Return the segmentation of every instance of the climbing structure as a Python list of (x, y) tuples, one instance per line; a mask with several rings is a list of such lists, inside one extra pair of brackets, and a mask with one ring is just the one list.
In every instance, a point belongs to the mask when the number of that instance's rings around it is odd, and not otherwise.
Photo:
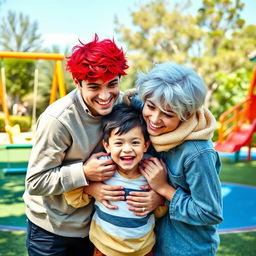
[(244, 146), (248, 146), (248, 155), (247, 159), (250, 160), (251, 158), (251, 152), (253, 135), (256, 131), (256, 67), (253, 72), (253, 76), (251, 82), (248, 92), (248, 95), (246, 99), (225, 112), (221, 115), (219, 121), (220, 125), (218, 137), (218, 140), (215, 146), (215, 149), (220, 152), (227, 152), (231, 153), (235, 152), (235, 156), (234, 161), (237, 161), (240, 149)]

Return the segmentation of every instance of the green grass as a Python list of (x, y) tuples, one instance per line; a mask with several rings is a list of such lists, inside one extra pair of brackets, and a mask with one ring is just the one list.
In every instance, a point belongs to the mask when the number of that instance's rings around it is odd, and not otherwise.
[(25, 245), (26, 236), (25, 232), (19, 231), (12, 232), (4, 231), (0, 231), (0, 256), (27, 256), (27, 253)]
[(256, 161), (240, 161), (236, 163), (231, 163), (230, 159), (222, 159), (222, 168), (220, 174), (220, 178), (222, 182), (237, 183), (248, 185), (256, 186)]
[(26, 220), (24, 210), (24, 203), (22, 197), (24, 190), (24, 185), (25, 175), (12, 175), (4, 176), (1, 170), (0, 172), (0, 196), (1, 194), (0, 201), (0, 225), (22, 226), (25, 227), (26, 225)]
[[(245, 232), (247, 233), (223, 234), (220, 237), (220, 246), (218, 250), (217, 256), (256, 256), (256, 232)], [(220, 174), (220, 178), (222, 182), (243, 184), (247, 185), (256, 186), (256, 161), (240, 161), (236, 163), (232, 163), (229, 159), (222, 159), (222, 169)]]
[[(24, 189), (24, 181), (25, 175), (16, 175), (4, 176), (0, 170), (0, 225), (25, 226), (25, 221), (24, 206), (22, 196)], [(245, 232), (247, 233), (223, 234), (220, 236), (221, 242), (217, 255), (218, 256), (252, 256), (256, 255), (256, 232)], [(223, 164), (220, 178), (222, 182), (233, 183), (238, 183), (248, 185), (256, 186), (256, 161), (246, 162), (248, 161), (241, 161), (237, 163), (231, 163), (229, 159), (222, 159)], [(26, 233), (21, 231), (17, 232), (0, 231), (0, 256), (27, 256), (25, 245), (25, 241)]]
[(256, 232), (245, 232), (247, 233), (226, 234), (221, 235), (220, 237), (221, 243), (220, 241), (220, 246), (218, 250), (217, 256), (255, 256), (256, 254)]

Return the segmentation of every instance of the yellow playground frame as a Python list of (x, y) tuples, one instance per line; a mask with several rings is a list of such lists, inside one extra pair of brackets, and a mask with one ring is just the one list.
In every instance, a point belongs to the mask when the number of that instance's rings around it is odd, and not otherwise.
[[(0, 52), (0, 59), (9, 58), (27, 59), (44, 60), (55, 60), (55, 63), (53, 77), (49, 104), (53, 103), (56, 99), (57, 95), (57, 91), (59, 88), (59, 96), (62, 97), (66, 95), (66, 90), (64, 82), (64, 78), (62, 68), (62, 62), (65, 58), (65, 56), (60, 54), (49, 53), (45, 53), (17, 52)], [(11, 126), (10, 121), (8, 107), (7, 102), (7, 98), (5, 80), (5, 76), (4, 65), (1, 69), (0, 90), (0, 98), (5, 118), (5, 129), (9, 136), (10, 143), (13, 144), (13, 137), (12, 132), (7, 128)], [(35, 85), (38, 78), (38, 68), (35, 71)]]

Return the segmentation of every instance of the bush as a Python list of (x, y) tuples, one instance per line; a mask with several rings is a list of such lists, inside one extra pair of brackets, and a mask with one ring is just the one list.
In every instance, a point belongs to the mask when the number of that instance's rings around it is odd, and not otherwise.
[[(20, 127), (21, 132), (28, 132), (31, 127), (31, 117), (29, 116), (10, 116), (10, 121), (12, 126), (15, 126), (13, 125), (18, 124)], [(5, 118), (2, 116), (0, 116), (0, 132), (5, 132)]]

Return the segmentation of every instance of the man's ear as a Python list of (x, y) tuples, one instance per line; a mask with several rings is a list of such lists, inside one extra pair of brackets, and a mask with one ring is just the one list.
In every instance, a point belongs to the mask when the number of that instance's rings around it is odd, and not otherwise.
[(145, 143), (143, 152), (146, 152), (150, 144), (150, 140), (146, 141)]
[(105, 141), (103, 139), (102, 144), (103, 142), (103, 146), (108, 154), (109, 152), (110, 154), (109, 144)]

